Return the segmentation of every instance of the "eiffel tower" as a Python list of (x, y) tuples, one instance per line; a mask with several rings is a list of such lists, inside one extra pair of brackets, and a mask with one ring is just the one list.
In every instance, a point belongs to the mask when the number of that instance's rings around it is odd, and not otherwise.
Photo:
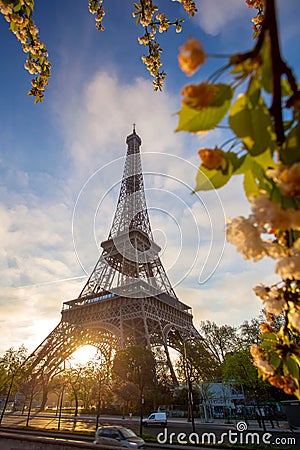
[(178, 299), (164, 269), (159, 256), (160, 247), (154, 242), (146, 203), (140, 151), (141, 139), (136, 133), (134, 125), (133, 132), (126, 138), (127, 152), (117, 207), (108, 238), (101, 243), (102, 253), (78, 298), (64, 302), (61, 315), (61, 321), (31, 355), (28, 362), (32, 373), (43, 375), (43, 379), (49, 380), (63, 361), (79, 348), (85, 345), (92, 345), (99, 349), (104, 355), (108, 355), (112, 348), (123, 348), (127, 345), (138, 345), (150, 349), (160, 348), (169, 369), (175, 386), (177, 382), (169, 353), (168, 347), (173, 345), (170, 330), (176, 330), (186, 335), (199, 338), (199, 334), (193, 325), (191, 308)]

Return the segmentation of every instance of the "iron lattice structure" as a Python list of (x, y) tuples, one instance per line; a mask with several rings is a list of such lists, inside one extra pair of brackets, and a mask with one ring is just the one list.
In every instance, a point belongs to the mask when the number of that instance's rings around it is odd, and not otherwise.
[(61, 321), (29, 358), (32, 372), (43, 374), (43, 378), (49, 379), (61, 363), (79, 347), (89, 344), (99, 348), (102, 353), (108, 356), (113, 348), (123, 348), (129, 344), (143, 346), (149, 349), (160, 347), (165, 361), (169, 366), (174, 383), (176, 379), (169, 354), (168, 345), (175, 345), (169, 332), (175, 329), (185, 335), (201, 338), (193, 325), (191, 308), (178, 299), (172, 287), (159, 257), (160, 247), (154, 242), (146, 203), (140, 152), (141, 140), (134, 130), (127, 138), (127, 153), (117, 206), (108, 239), (101, 243), (102, 253), (78, 298), (63, 303)]

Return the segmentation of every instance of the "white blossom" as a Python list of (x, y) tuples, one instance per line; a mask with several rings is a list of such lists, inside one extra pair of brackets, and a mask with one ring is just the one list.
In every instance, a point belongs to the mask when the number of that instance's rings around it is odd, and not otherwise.
[(255, 366), (260, 370), (265, 377), (272, 376), (273, 376), (275, 372), (274, 368), (264, 357), (262, 350), (255, 344), (251, 346), (250, 351), (254, 361), (253, 361)]
[(296, 330), (300, 331), (300, 311), (295, 309), (289, 312), (289, 321), (293, 328), (298, 329)]
[(241, 216), (231, 220), (229, 218), (227, 222), (226, 232), (226, 236), (228, 241), (237, 247), (238, 252), (242, 254), (245, 259), (252, 259), (256, 261), (260, 260), (266, 253), (264, 248), (264, 244), (260, 237), (259, 230), (253, 224), (251, 218), (247, 219)]
[(290, 166), (287, 166), (281, 163), (277, 165), (276, 169), (271, 169), (266, 172), (269, 177), (273, 179), (278, 186), (283, 195), (288, 197), (297, 196), (300, 194), (300, 162), (297, 162)]
[(296, 255), (292, 256), (287, 256), (283, 258), (280, 259), (276, 265), (275, 268), (276, 273), (281, 276), (282, 279), (293, 279), (300, 280), (300, 256)]
[(270, 257), (274, 259), (276, 259), (285, 255), (285, 252), (283, 248), (280, 244), (270, 241), (262, 241), (264, 242), (263, 244), (266, 254)]
[(291, 250), (293, 255), (298, 255), (300, 251), (300, 238), (298, 238), (294, 243), (292, 248)]
[(12, 8), (8, 5), (4, 4), (6, 3), (1, 2), (0, 5), (0, 9), (3, 15), (4, 13), (4, 15), (11, 14), (12, 12)]
[(253, 289), (256, 295), (262, 299), (266, 310), (268, 312), (275, 315), (279, 315), (283, 310), (285, 305), (285, 301), (282, 295), (282, 293), (275, 285), (270, 288), (263, 285), (259, 285)]

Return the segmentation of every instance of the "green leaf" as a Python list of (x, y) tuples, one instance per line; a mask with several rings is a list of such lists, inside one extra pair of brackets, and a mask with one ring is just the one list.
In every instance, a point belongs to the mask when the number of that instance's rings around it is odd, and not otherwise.
[(19, 25), (18, 25), (14, 22), (10, 22), (10, 26), (9, 29), (13, 32), (17, 31), (18, 29), (19, 31)]
[(289, 374), (293, 376), (294, 378), (299, 379), (299, 369), (298, 365), (295, 360), (290, 357), (288, 357), (284, 362), (283, 366), (284, 368), (284, 373), (285, 375)]
[(231, 69), (230, 73), (235, 74), (240, 74), (240, 78), (248, 76), (253, 70), (254, 69), (253, 62), (252, 58), (249, 58), (244, 61), (239, 63), (234, 64), (233, 68)]
[(211, 104), (208, 106), (198, 110), (190, 108), (184, 104), (178, 113), (179, 117), (179, 122), (176, 131), (184, 131), (193, 132), (206, 131), (215, 128), (224, 117), (229, 110), (234, 91), (229, 85), (223, 84), (216, 84), (219, 90), (213, 98)]
[(280, 154), (281, 160), (284, 164), (289, 165), (291, 165), (300, 160), (299, 148), (300, 144), (300, 127), (299, 122), (290, 132), (286, 137), (286, 141)]
[(252, 156), (247, 153), (248, 154), (241, 156), (243, 157), (239, 158), (239, 162), (234, 169), (234, 175), (237, 175), (244, 174), (249, 170), (251, 169), (252, 165)]
[(230, 126), (234, 132), (242, 141), (251, 155), (256, 156), (269, 150), (273, 152), (276, 146), (275, 137), (272, 126), (272, 121), (268, 110), (261, 95), (255, 103), (255, 98), (257, 98), (257, 89), (250, 92), (250, 96), (246, 94), (241, 94), (237, 99), (231, 109), (229, 117), (229, 122)]
[(277, 352), (272, 352), (270, 355), (269, 362), (276, 370), (280, 365), (282, 361), (280, 357)]
[(219, 188), (223, 186), (228, 182), (232, 175), (244, 174), (244, 189), (248, 198), (259, 194), (260, 189), (265, 188), (268, 192), (274, 187), (265, 176), (265, 170), (268, 168), (274, 167), (275, 163), (269, 150), (257, 156), (252, 156), (248, 154), (238, 157), (236, 153), (232, 152), (227, 152), (223, 154), (227, 162), (227, 166), (225, 170), (209, 170), (201, 165), (197, 173), (195, 191), (202, 190), (210, 190), (214, 188)]
[(277, 341), (277, 337), (276, 333), (265, 333), (261, 335), (262, 339), (262, 341), (260, 345), (261, 348), (267, 350), (274, 349), (274, 347)]
[(248, 164), (248, 159), (246, 158), (250, 155), (246, 154), (239, 158), (238, 159), (238, 160), (234, 167), (234, 174), (237, 175), (245, 173), (246, 168)]
[(280, 204), (283, 209), (290, 209), (288, 208), (296, 209), (300, 209), (300, 196), (294, 197), (288, 197), (284, 196), (278, 187), (273, 181), (269, 180), (269, 184), (271, 185), (271, 188), (268, 187), (267, 190), (270, 194), (270, 200), (276, 203)]
[(13, 6), (14, 11), (17, 12), (21, 10), (23, 5), (22, 6), (21, 2), (18, 3)]
[[(270, 54), (270, 42), (265, 40), (264, 44), (262, 48), (261, 52), (263, 63), (261, 67), (261, 78), (262, 86), (267, 93), (272, 93), (273, 89), (272, 80), (272, 70)], [(289, 83), (287, 79), (281, 77), (281, 93), (282, 97), (291, 96), (293, 93)]]
[(299, 367), (300, 365), (300, 355), (298, 355), (294, 353), (291, 355), (291, 358), (295, 360), (295, 361), (298, 365)]
[(201, 165), (198, 170), (196, 177), (196, 185), (194, 189), (194, 193), (200, 190), (205, 191), (219, 188), (223, 186), (230, 180), (231, 176), (231, 172), (228, 171), (228, 173), (224, 175), (221, 170), (211, 170), (207, 169)]
[(266, 189), (269, 193), (273, 188), (273, 186), (265, 176), (266, 169), (274, 167), (275, 163), (272, 156), (269, 150), (257, 156), (252, 156), (249, 154), (245, 155), (242, 163), (234, 174), (244, 174), (244, 188), (247, 198), (258, 195), (261, 189)]
[(225, 153), (224, 156), (227, 162), (227, 167), (230, 168), (233, 173), (236, 173), (241, 165), (242, 165), (244, 160), (245, 156), (244, 156), (240, 158), (238, 156), (235, 152), (231, 152), (229, 151)]
[(274, 333), (263, 333), (261, 336), (262, 340), (265, 341), (273, 341), (271, 342), (277, 341), (278, 338), (276, 333), (272, 332)]
[(264, 171), (269, 168), (274, 168), (276, 164), (274, 160), (270, 151), (269, 150), (257, 156), (252, 156), (248, 153), (240, 158), (238, 158), (238, 161), (234, 167), (234, 174), (244, 174), (248, 171), (253, 169), (253, 164), (258, 164)]
[(250, 170), (245, 173), (243, 182), (244, 188), (245, 193), (248, 199), (253, 196), (258, 196), (259, 194), (259, 190), (260, 190), (255, 177), (252, 171)]
[(268, 150), (261, 154), (257, 156), (252, 156), (252, 157), (249, 155), (255, 163), (259, 164), (264, 170), (264, 171), (270, 168), (274, 168), (276, 167), (276, 163), (273, 158), (271, 151), (268, 148)]
[(249, 83), (247, 91), (247, 94), (251, 107), (255, 108), (255, 107), (259, 101), (261, 93), (261, 84), (257, 77), (256, 76), (252, 76)]
[(293, 93), (293, 92), (289, 83), (287, 79), (281, 79), (281, 91), (282, 97), (290, 97)]

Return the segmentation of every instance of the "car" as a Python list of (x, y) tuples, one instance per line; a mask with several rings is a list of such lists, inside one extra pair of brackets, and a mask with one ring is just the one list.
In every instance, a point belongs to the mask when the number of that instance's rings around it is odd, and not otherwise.
[(126, 427), (115, 425), (109, 426), (102, 426), (97, 429), (95, 437), (94, 444), (129, 448), (140, 449), (144, 448), (145, 443), (143, 439), (139, 437), (130, 429)]
[(155, 413), (151, 413), (148, 418), (143, 419), (143, 425), (147, 426), (150, 425), (156, 425), (167, 426), (167, 417), (165, 412), (153, 412)]

